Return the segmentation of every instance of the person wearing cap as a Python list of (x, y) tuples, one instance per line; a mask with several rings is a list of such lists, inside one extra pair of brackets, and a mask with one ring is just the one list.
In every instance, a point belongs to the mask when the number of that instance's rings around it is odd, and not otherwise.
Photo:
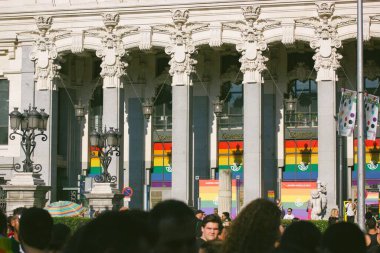
[(202, 225), (202, 221), (204, 217), (204, 213), (205, 214), (202, 210), (197, 210), (196, 212), (195, 210), (196, 224), (196, 236), (197, 238), (202, 236), (202, 231), (201, 229)]

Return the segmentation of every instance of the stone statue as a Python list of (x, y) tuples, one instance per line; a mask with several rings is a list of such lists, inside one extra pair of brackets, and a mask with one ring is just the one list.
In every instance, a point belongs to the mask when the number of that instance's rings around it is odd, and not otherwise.
[(322, 183), (318, 180), (318, 189), (312, 190), (311, 193), (311, 209), (312, 207), (311, 218), (313, 220), (321, 220), (325, 216), (327, 207), (327, 195), (326, 184)]

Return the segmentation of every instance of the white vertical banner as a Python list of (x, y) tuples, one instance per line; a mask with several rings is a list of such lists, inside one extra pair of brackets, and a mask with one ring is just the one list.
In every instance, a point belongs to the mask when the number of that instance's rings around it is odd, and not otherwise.
[(377, 125), (378, 117), (379, 97), (370, 94), (366, 94), (365, 97), (365, 106), (366, 124), (366, 139), (369, 140), (375, 140), (376, 138)]
[(354, 130), (356, 117), (357, 92), (352, 90), (342, 89), (342, 93), (339, 110), (338, 117), (338, 132), (340, 136), (351, 136)]

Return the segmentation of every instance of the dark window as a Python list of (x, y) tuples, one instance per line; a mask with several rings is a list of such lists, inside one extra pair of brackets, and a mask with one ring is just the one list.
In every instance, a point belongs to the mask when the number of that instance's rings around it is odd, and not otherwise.
[(7, 80), (3, 79), (1, 80), (0, 81), (0, 145), (7, 145), (8, 143), (8, 133), (9, 115), (8, 117), (9, 111), (9, 81)]

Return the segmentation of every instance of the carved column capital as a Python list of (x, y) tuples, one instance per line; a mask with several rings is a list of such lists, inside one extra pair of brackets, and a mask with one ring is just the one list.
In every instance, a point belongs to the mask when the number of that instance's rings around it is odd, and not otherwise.
[(194, 72), (194, 65), (198, 62), (192, 58), (192, 54), (196, 52), (196, 49), (193, 43), (192, 38), (192, 34), (194, 31), (202, 29), (209, 26), (209, 24), (197, 23), (193, 23), (187, 22), (189, 14), (187, 10), (174, 10), (172, 18), (174, 24), (162, 25), (158, 25), (153, 28), (154, 30), (162, 32), (166, 32), (170, 34), (171, 42), (165, 49), (166, 54), (170, 55), (171, 59), (169, 62), (170, 68), (169, 73), (173, 78), (172, 85), (192, 85), (190, 77), (190, 74)]
[(123, 44), (122, 40), (124, 36), (133, 32), (135, 32), (139, 29), (137, 27), (125, 26), (118, 26), (119, 20), (119, 13), (108, 12), (102, 14), (104, 25), (104, 27), (92, 28), (85, 31), (85, 34), (99, 37), (102, 41), (102, 47), (98, 50), (96, 52), (97, 57), (101, 58), (102, 60), (101, 66), (102, 70), (100, 74), (103, 78), (103, 87), (112, 88), (122, 88), (122, 83), (120, 79), (122, 76), (126, 74), (126, 68), (128, 65), (123, 59), (127, 54)]

